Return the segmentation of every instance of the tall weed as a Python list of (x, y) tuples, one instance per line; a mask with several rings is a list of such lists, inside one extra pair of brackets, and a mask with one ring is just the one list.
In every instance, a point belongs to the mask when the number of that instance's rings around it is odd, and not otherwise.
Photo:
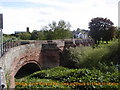
[[(67, 50), (67, 53), (68, 54), (64, 53), (64, 66), (65, 66), (69, 67), (69, 64), (71, 69), (72, 68), (90, 68), (88, 69), (96, 68), (101, 70), (103, 69), (105, 71), (111, 68), (108, 67), (112, 67), (111, 70), (112, 68), (111, 72), (112, 71), (117, 69), (112, 69), (113, 67), (116, 68), (115, 65), (118, 64), (119, 60), (118, 62), (118, 57), (120, 57), (119, 52), (120, 46), (118, 45), (120, 42), (119, 43), (116, 39), (115, 41), (112, 41), (108, 44), (102, 44), (95, 48), (90, 47), (86, 47), (80, 46), (82, 47), (70, 48), (71, 49)], [(118, 48), (119, 46), (119, 50)]]

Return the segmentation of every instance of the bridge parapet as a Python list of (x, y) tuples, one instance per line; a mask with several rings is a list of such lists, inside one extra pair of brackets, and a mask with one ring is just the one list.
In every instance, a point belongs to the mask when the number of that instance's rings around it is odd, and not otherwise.
[(46, 42), (48, 43), (43, 43), (42, 46), (42, 50), (58, 50), (60, 48), (57, 47), (57, 43), (52, 41), (52, 40), (48, 41)]

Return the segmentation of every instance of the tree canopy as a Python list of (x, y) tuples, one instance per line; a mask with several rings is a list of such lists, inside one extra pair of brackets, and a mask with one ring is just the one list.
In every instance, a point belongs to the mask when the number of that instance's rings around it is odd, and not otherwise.
[(110, 19), (98, 17), (96, 18), (91, 19), (91, 21), (89, 23), (90, 32), (91, 36), (95, 41), (96, 44), (99, 44), (99, 41), (103, 40), (101, 41), (106, 41), (107, 44), (109, 40), (110, 41), (114, 36), (115, 27), (112, 25), (114, 25), (112, 21), (110, 21)]
[(30, 40), (31, 38), (31, 34), (27, 32), (23, 32), (25, 33), (19, 33), (18, 36), (20, 39), (25, 40)]
[[(26, 40), (50, 40), (61, 39), (65, 39), (72, 38), (72, 36), (73, 36), (71, 31), (70, 30), (71, 25), (70, 24), (69, 22), (65, 22), (64, 20), (60, 20), (58, 23), (55, 21), (54, 21), (46, 26), (44, 26), (41, 30), (37, 31), (39, 30), (33, 30), (33, 32), (32, 33), (28, 32), (27, 32), (17, 34), (15, 35), (21, 39)], [(28, 31), (28, 29), (26, 30)]]
[(43, 27), (42, 31), (44, 31), (44, 34), (47, 40), (48, 40), (51, 39), (49, 40), (56, 39), (62, 39), (71, 38), (72, 36), (72, 31), (71, 33), (70, 28), (71, 26), (69, 22), (65, 22), (64, 20), (60, 20), (58, 23), (54, 21), (52, 23), (48, 24), (48, 26)]

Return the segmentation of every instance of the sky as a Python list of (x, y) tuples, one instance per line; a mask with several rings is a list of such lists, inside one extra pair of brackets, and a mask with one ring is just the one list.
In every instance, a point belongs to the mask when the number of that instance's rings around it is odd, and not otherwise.
[(114, 24), (114, 26), (118, 26), (118, 4), (119, 0), (0, 0), (0, 13), (4, 14), (3, 15), (3, 33), (7, 34), (11, 34), (15, 32), (16, 31), (26, 31), (26, 29), (28, 26), (31, 32), (34, 30), (41, 30), (41, 28), (47, 25), (53, 21), (59, 22), (57, 21), (63, 20), (70, 23), (72, 27), (71, 26), (71, 30), (76, 30), (77, 28), (84, 29), (88, 30), (88, 24), (92, 18), (101, 17), (110, 19)]

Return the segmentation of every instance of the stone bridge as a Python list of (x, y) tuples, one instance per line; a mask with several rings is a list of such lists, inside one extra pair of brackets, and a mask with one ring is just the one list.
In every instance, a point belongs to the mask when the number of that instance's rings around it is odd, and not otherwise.
[[(5, 44), (7, 48), (4, 48), (6, 49), (2, 51), (8, 51), (6, 53), (2, 52), (5, 54), (0, 58), (0, 68), (1, 66), (5, 73), (5, 76), (7, 84), (10, 84), (10, 88), (14, 88), (15, 87), (15, 83), (14, 79), (16, 78), (20, 78), (28, 75), (34, 72), (42, 69), (51, 68), (55, 67), (60, 65), (60, 54), (64, 48), (64, 44), (68, 45), (68, 47), (70, 46), (69, 43), (65, 43), (65, 41), (61, 40), (52, 41), (54, 42), (48, 41), (38, 41), (26, 42), (22, 43), (24, 42), (21, 43), (26, 45), (20, 45), (16, 47), (12, 47), (13, 44), (14, 46), (14, 43), (8, 43), (12, 45), (11, 46), (11, 48), (7, 47), (10, 45), (6, 44)], [(74, 46), (73, 44), (72, 46)], [(10, 49), (7, 49), (8, 48)]]

